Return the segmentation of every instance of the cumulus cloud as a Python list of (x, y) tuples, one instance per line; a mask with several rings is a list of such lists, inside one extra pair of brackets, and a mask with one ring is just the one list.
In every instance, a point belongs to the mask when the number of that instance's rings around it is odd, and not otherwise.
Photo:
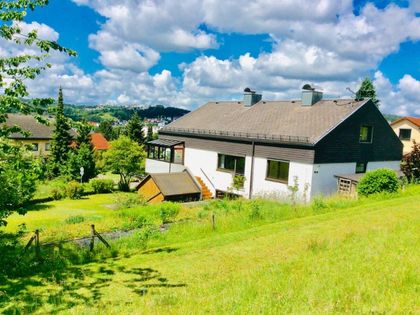
[[(89, 36), (89, 46), (98, 52), (102, 70), (89, 74), (73, 65), (69, 59), (60, 55), (53, 55), (54, 67), (40, 76), (41, 86), (37, 86), (34, 82), (29, 85), (36, 95), (55, 93), (58, 83), (68, 90), (66, 96), (71, 102), (86, 103), (162, 104), (194, 108), (211, 99), (238, 99), (244, 87), (248, 86), (264, 93), (265, 99), (287, 99), (299, 97), (301, 85), (308, 82), (321, 86), (328, 97), (338, 97), (349, 96), (346, 87), (356, 89), (364, 76), (376, 69), (384, 57), (398, 50), (401, 42), (420, 40), (420, 18), (414, 13), (419, 11), (418, 1), (412, 0), (408, 8), (402, 8), (392, 4), (383, 9), (379, 9), (369, 2), (357, 14), (353, 14), (353, 0), (285, 0), (281, 1), (257, 0), (251, 2), (244, 0), (186, 0), (181, 2), (168, 0), (73, 0), (76, 4), (89, 6), (106, 19), (96, 33)], [(153, 75), (149, 73), (149, 69), (160, 62), (160, 53), (169, 51), (181, 53), (193, 50), (203, 50), (219, 47), (217, 37), (208, 29), (223, 33), (237, 32), (243, 34), (269, 34), (273, 42), (272, 50), (255, 56), (245, 53), (235, 59), (219, 59), (214, 56), (202, 55), (191, 62), (179, 65), (182, 77), (174, 77), (170, 71), (165, 70)], [(378, 70), (375, 74), (375, 83), (384, 111), (399, 113), (417, 113), (419, 81), (409, 75), (403, 76), (395, 86)], [(59, 34), (44, 24), (32, 24), (27, 27), (36, 27), (48, 38), (56, 40)], [(0, 56), (7, 50), (0, 42)]]

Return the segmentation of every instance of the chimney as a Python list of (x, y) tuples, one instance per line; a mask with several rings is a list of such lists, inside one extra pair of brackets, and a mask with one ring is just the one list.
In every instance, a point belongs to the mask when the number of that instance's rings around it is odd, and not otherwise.
[(244, 106), (249, 107), (257, 103), (262, 99), (262, 95), (260, 94), (256, 94), (256, 92), (247, 87), (247, 88), (244, 89), (244, 98), (243, 100)]
[(311, 106), (322, 99), (323, 95), (323, 93), (319, 91), (316, 91), (314, 87), (313, 87), (309, 84), (305, 84), (302, 88), (302, 106)]

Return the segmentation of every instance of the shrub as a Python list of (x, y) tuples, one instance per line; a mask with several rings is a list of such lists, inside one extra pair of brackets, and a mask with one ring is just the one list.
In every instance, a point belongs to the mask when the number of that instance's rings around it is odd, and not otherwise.
[(83, 216), (77, 215), (79, 216), (71, 216), (65, 219), (65, 223), (68, 224), (74, 224), (81, 223), (85, 221), (85, 218)]
[(160, 217), (162, 221), (163, 224), (171, 221), (177, 216), (179, 212), (181, 207), (179, 204), (170, 202), (166, 202), (162, 204), (160, 208)]
[(145, 205), (147, 204), (143, 198), (143, 197), (136, 193), (117, 193), (115, 197), (115, 202), (118, 209), (123, 209), (132, 208), (139, 205)]
[(398, 179), (394, 170), (388, 169), (378, 169), (373, 171), (368, 172), (360, 181), (357, 188), (358, 193), (363, 196), (367, 196), (373, 194), (383, 192), (393, 193), (398, 191), (399, 185)]
[(66, 196), (71, 199), (81, 199), (82, 195), (83, 197), (84, 190), (84, 186), (79, 183), (75, 181), (72, 181), (68, 183), (66, 187)]
[(245, 176), (241, 175), (235, 175), (233, 178), (232, 187), (237, 190), (243, 189), (244, 185), (246, 179)]
[(55, 187), (51, 189), (51, 197), (55, 200), (59, 200), (64, 198), (66, 194), (64, 190), (62, 188), (58, 187)]
[(95, 194), (96, 193), (110, 193), (113, 191), (114, 187), (114, 183), (112, 180), (108, 179), (92, 179), (90, 182), (90, 184)]

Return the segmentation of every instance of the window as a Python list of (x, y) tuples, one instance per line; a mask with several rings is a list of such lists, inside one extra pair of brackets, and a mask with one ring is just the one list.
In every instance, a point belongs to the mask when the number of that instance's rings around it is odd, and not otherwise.
[(50, 143), (45, 143), (45, 151), (50, 151)]
[(361, 126), (360, 131), (359, 143), (372, 143), (373, 133), (373, 127), (371, 126)]
[(152, 145), (148, 145), (147, 154), (147, 158), (166, 162), (171, 163), (179, 164), (183, 164), (184, 150), (184, 146), (182, 145), (174, 147), (164, 146)]
[(282, 161), (268, 160), (267, 163), (267, 171), (266, 178), (270, 180), (274, 180), (283, 182), (287, 183), (288, 182), (289, 174), (289, 165), (290, 163), (286, 161)]
[(245, 164), (245, 157), (232, 156), (230, 155), (218, 154), (218, 169), (223, 170), (231, 171), (237, 174), (243, 175), (244, 174)]
[(37, 152), (39, 149), (39, 144), (37, 143), (32, 143), (32, 151)]
[(399, 129), (399, 139), (402, 140), (410, 140), (411, 138), (411, 129)]
[(356, 165), (355, 173), (364, 173), (366, 172), (367, 164), (366, 162), (357, 162)]

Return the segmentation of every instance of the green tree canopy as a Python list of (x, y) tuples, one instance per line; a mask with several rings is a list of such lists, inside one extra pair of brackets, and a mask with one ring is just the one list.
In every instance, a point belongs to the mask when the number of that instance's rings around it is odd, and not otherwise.
[(97, 174), (96, 170), (94, 154), (90, 143), (81, 143), (78, 148), (73, 149), (69, 152), (68, 156), (67, 167), (67, 175), (72, 179), (76, 180), (80, 180), (81, 176), (80, 173), (80, 169), (82, 166), (84, 170), (83, 181), (84, 183), (95, 177)]
[(57, 176), (64, 170), (63, 167), (66, 163), (69, 151), (70, 151), (70, 145), (72, 141), (72, 137), (70, 133), (70, 124), (68, 120), (64, 114), (64, 108), (62, 88), (60, 87), (59, 91), (58, 98), (57, 106), (55, 112), (55, 128), (53, 134), (51, 143), (51, 147), (50, 162), (52, 166), (51, 170), (53, 176)]
[(109, 141), (114, 139), (114, 134), (113, 125), (111, 121), (103, 121), (99, 124), (98, 131), (98, 132), (102, 133), (105, 138)]
[(0, 218), (0, 226), (6, 225), (5, 218), (13, 211), (17, 211), (22, 214), (26, 211), (20, 207), (33, 198), (36, 189), (37, 169), (36, 162), (31, 152), (25, 147), (6, 139), (0, 139)]
[(379, 100), (377, 99), (376, 92), (373, 82), (368, 78), (365, 78), (362, 82), (362, 83), (359, 89), (356, 93), (356, 99), (371, 98), (371, 99), (377, 107), (378, 105), (379, 107)]
[(121, 190), (128, 191), (131, 180), (135, 175), (141, 175), (144, 171), (144, 165), (145, 153), (142, 146), (137, 143), (126, 136), (120, 136), (118, 139), (110, 142), (110, 149), (104, 153), (105, 164), (108, 169), (114, 173), (120, 175), (120, 179), (119, 186)]
[(126, 135), (132, 140), (136, 142), (141, 145), (145, 142), (145, 139), (143, 129), (144, 125), (136, 111), (128, 122), (126, 128)]
[(17, 131), (15, 127), (11, 128), (3, 124), (7, 119), (7, 113), (12, 111), (19, 112), (26, 114), (36, 114), (37, 120), (43, 121), (41, 115), (48, 105), (52, 104), (53, 100), (49, 98), (45, 99), (40, 99), (34, 98), (30, 100), (25, 99), (29, 96), (24, 80), (30, 79), (34, 79), (44, 70), (50, 67), (50, 64), (45, 61), (50, 51), (57, 50), (71, 56), (77, 55), (74, 51), (61, 46), (56, 42), (38, 38), (37, 30), (33, 30), (28, 33), (24, 33), (19, 23), (23, 21), (28, 10), (34, 11), (37, 6), (44, 6), (48, 4), (48, 0), (10, 0), (8, 1), (0, 1), (0, 38), (15, 44), (23, 46), (29, 46), (33, 49), (38, 49), (39, 53), (35, 54), (24, 53), (18, 55), (2, 56), (0, 59), (0, 86), (2, 91), (0, 97), (0, 137), (7, 137), (13, 132)]

